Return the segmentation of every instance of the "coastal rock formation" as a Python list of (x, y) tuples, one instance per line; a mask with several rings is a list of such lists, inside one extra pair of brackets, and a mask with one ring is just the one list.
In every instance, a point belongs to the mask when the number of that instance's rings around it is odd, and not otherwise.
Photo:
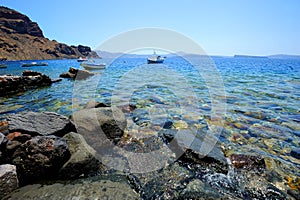
[(27, 70), (22, 73), (22, 76), (12, 75), (1, 75), (0, 78), (0, 96), (1, 96), (18, 93), (19, 92), (23, 92), (33, 88), (49, 86), (54, 82), (47, 76), (38, 72), (35, 72)]
[(65, 44), (52, 40), (45, 38), (42, 31), (36, 22), (32, 22), (28, 17), (14, 10), (1, 6), (0, 7), (0, 60), (27, 60), (50, 59), (75, 58), (82, 57), (93, 57), (97, 58), (98, 56), (96, 52), (91, 51), (90, 47), (85, 46), (81, 45), (77, 46), (69, 46)]
[(7, 119), (9, 126), (9, 132), (20, 132), (29, 134), (33, 136), (37, 136), (38, 135), (42, 136), (55, 135), (60, 137), (70, 132), (76, 132), (76, 128), (72, 121), (70, 121), (67, 117), (51, 112), (38, 113), (34, 112), (28, 112), (24, 114), (18, 114), (9, 116)]
[(1, 199), (6, 195), (18, 188), (18, 180), (16, 171), (16, 167), (14, 165), (6, 164), (4, 165), (0, 165), (0, 199)]
[(62, 78), (67, 78), (74, 79), (76, 78), (78, 80), (85, 79), (89, 77), (94, 75), (94, 74), (86, 70), (82, 70), (71, 67), (70, 67), (68, 72), (64, 73), (59, 76)]

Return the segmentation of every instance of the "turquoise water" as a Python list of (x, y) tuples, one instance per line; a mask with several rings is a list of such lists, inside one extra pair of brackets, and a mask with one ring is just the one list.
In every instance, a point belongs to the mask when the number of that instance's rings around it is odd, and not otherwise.
[[(279, 174), (295, 177), (300, 176), (300, 160), (290, 156), (291, 149), (300, 148), (300, 60), (294, 59), (231, 58), (216, 57), (212, 59), (216, 65), (226, 92), (225, 96), (219, 95), (226, 103), (226, 112), (222, 117), (225, 121), (223, 130), (220, 136), (220, 141), (228, 148), (226, 152), (252, 152), (275, 159), (288, 166), (283, 169), (278, 169)], [(157, 72), (157, 78), (164, 83), (162, 87), (159, 83), (152, 82), (143, 84), (144, 77), (137, 77), (127, 80), (121, 78), (127, 75), (134, 74), (132, 70), (145, 64), (145, 58), (126, 58), (122, 57), (112, 62), (105, 71), (95, 71), (96, 75), (86, 80), (70, 80), (66, 79), (51, 86), (5, 97), (0, 97), (0, 118), (3, 119), (8, 114), (26, 111), (53, 111), (68, 116), (74, 111), (82, 108), (91, 99), (110, 103), (110, 99), (118, 84), (124, 82), (128, 91), (132, 91), (130, 102), (138, 107), (136, 114), (142, 116), (141, 126), (147, 126), (151, 123), (158, 123), (155, 119), (169, 120), (177, 123), (179, 129), (185, 127), (183, 120), (189, 126), (200, 126), (204, 123), (211, 123), (210, 116), (212, 109), (212, 101), (207, 83), (197, 72), (195, 68), (182, 58), (176, 57), (167, 58), (165, 62), (161, 67), (167, 67), (179, 74), (179, 78), (174, 78), (170, 83), (168, 71), (163, 75), (163, 71)], [(47, 60), (48, 66), (26, 68), (32, 70), (39, 71), (53, 78), (58, 78), (61, 73), (68, 71), (69, 67), (82, 68), (76, 60)], [(0, 69), (0, 74), (11, 74), (20, 75), (25, 68), (21, 67), (21, 62), (9, 62), (7, 69)], [(174, 88), (180, 88), (184, 81), (197, 97), (197, 102), (186, 92), (182, 92), (179, 97)], [(200, 109), (196, 114), (192, 110), (183, 110), (179, 107), (193, 103)], [(157, 67), (149, 64), (147, 73), (152, 76)], [(159, 105), (164, 105), (163, 110), (153, 108)], [(111, 61), (106, 59), (100, 61), (108, 63)], [(151, 120), (151, 116), (158, 117)]]

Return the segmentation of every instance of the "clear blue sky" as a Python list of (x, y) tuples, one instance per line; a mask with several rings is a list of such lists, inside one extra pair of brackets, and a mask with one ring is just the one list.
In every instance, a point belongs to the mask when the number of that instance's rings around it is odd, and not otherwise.
[(107, 0), (107, 1), (95, 0), (1, 0), (1, 5), (12, 8), (25, 14), (38, 23), (42, 29), (46, 37), (68, 44), (72, 44), (76, 45), (81, 44), (88, 45), (94, 48), (107, 39), (121, 32), (138, 28), (147, 27), (158, 27), (170, 29), (181, 33), (189, 37), (199, 44), (208, 54), (215, 55), (223, 55), (246, 54), (254, 55), (287, 54), (300, 54), (300, 0), (294, 0), (188, 0), (184, 1), (166, 0), (154, 0), (150, 1), (136, 0)]

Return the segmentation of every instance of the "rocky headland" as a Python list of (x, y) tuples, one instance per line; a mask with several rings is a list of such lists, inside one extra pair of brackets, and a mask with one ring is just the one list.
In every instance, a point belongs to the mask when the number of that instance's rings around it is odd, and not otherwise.
[(44, 37), (44, 35), (41, 29), (36, 22), (32, 22), (27, 16), (16, 11), (6, 7), (0, 6), (0, 60), (31, 60), (54, 59), (72, 58), (85, 57), (90, 57), (99, 58), (96, 52), (92, 51), (90, 47), (85, 46), (81, 45), (75, 46), (70, 46)]

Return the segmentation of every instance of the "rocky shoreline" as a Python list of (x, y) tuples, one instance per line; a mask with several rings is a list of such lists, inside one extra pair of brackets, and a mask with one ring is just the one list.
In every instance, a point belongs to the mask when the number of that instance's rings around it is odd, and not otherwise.
[[(45, 199), (49, 197), (56, 199), (66, 198), (71, 199), (75, 197), (81, 199), (89, 198), (128, 199), (252, 199), (291, 199), (299, 197), (299, 191), (290, 189), (283, 192), (284, 188), (278, 187), (279, 176), (268, 171), (268, 159), (255, 155), (236, 154), (224, 155), (221, 145), (217, 143), (211, 152), (207, 155), (203, 155), (196, 147), (202, 144), (203, 138), (197, 137), (192, 145), (183, 147), (176, 135), (178, 130), (166, 127), (158, 133), (139, 139), (126, 130), (126, 120), (122, 109), (114, 108), (100, 103), (92, 102), (87, 105), (85, 109), (75, 112), (70, 118), (54, 113), (48, 112), (40, 113), (30, 112), (11, 115), (1, 124), (0, 143), (0, 183), (1, 189), (0, 198), (7, 199)], [(174, 156), (163, 157), (164, 165), (161, 169), (138, 173), (136, 169), (143, 161), (129, 157), (131, 153), (147, 153), (162, 149), (166, 146), (173, 148)], [(106, 160), (112, 161), (117, 157), (122, 157), (121, 162), (117, 162), (112, 165)], [(176, 151), (174, 145), (181, 146), (182, 152)], [(148, 167), (155, 164), (157, 160), (151, 160)], [(123, 167), (123, 171), (117, 170), (119, 166)], [(295, 188), (299, 187), (294, 181)], [(135, 109), (133, 105), (129, 109)]]

